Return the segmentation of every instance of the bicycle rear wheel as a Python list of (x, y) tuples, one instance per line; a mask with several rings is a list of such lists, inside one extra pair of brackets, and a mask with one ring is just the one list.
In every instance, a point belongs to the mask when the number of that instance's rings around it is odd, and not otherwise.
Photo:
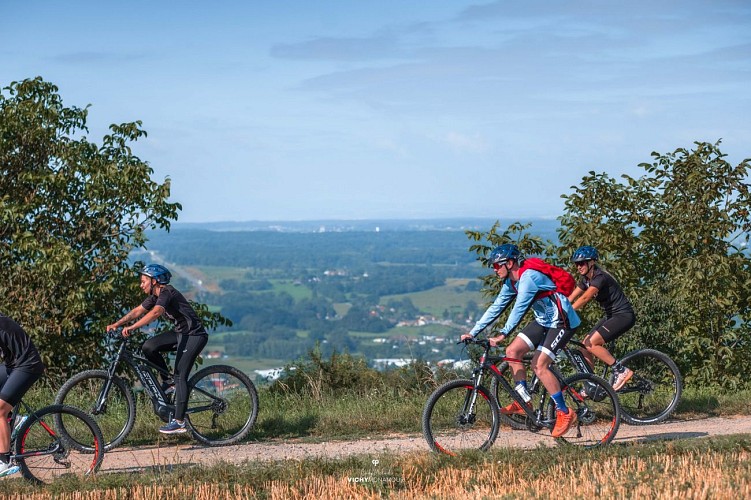
[(257, 418), (259, 405), (256, 388), (248, 376), (236, 368), (225, 365), (216, 365), (202, 369), (193, 376), (188, 383), (189, 393), (186, 412), (186, 420), (195, 439), (204, 444), (215, 446), (237, 443), (247, 435)]
[(136, 405), (133, 392), (123, 379), (116, 376), (112, 378), (112, 382), (103, 405), (99, 410), (98, 402), (102, 391), (110, 375), (104, 370), (88, 370), (75, 375), (65, 382), (58, 392), (55, 400), (55, 404), (64, 404), (80, 408), (92, 415), (102, 431), (105, 441), (105, 450), (108, 451), (121, 444), (132, 430), (136, 417)]
[(102, 434), (94, 419), (79, 409), (64, 405), (52, 405), (32, 413), (19, 429), (15, 443), (15, 458), (24, 477), (38, 483), (49, 483), (60, 477), (71, 476), (86, 477), (94, 474), (100, 468), (104, 455), (104, 446)]
[[(566, 434), (557, 440), (562, 443), (590, 448), (608, 444), (614, 439), (620, 426), (621, 416), (621, 410), (617, 395), (610, 384), (600, 377), (592, 374), (580, 373), (564, 379), (562, 391), (567, 408), (575, 410), (577, 417), (577, 421)], [(552, 398), (548, 398), (545, 407), (545, 414), (550, 422), (555, 422), (556, 416), (556, 408)]]
[[(455, 455), (465, 450), (488, 450), (495, 441), (500, 428), (498, 405), (494, 395), (481, 385), (475, 394), (472, 380), (454, 380), (444, 384), (433, 392), (426, 403), (422, 417), (423, 434), (430, 448), (434, 451), (451, 455)], [(476, 397), (473, 405), (471, 401), (474, 393)]]
[[(627, 367), (633, 371), (633, 377), (617, 392), (620, 400), (623, 419), (626, 423), (633, 425), (645, 425), (658, 423), (668, 419), (678, 405), (682, 391), (682, 380), (680, 372), (674, 362), (665, 354), (659, 351), (650, 349), (641, 349), (628, 354), (621, 359), (621, 364)], [(615, 376), (611, 373), (611, 384)]]

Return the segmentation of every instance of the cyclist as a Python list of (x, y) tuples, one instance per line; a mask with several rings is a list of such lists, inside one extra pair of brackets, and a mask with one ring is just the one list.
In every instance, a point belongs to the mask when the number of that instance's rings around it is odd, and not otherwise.
[(595, 365), (593, 355), (612, 367), (615, 376), (613, 387), (616, 391), (621, 389), (633, 375), (632, 370), (622, 366), (606, 348), (605, 344), (616, 339), (631, 328), (636, 323), (636, 316), (631, 303), (625, 295), (620, 285), (613, 276), (598, 265), (599, 255), (597, 249), (591, 246), (582, 246), (573, 253), (572, 260), (576, 266), (581, 278), (577, 286), (568, 298), (576, 311), (580, 310), (594, 298), (605, 311), (605, 315), (593, 328), (583, 340), (586, 350), (583, 354), (591, 366)]
[[(534, 269), (528, 269), (520, 273), (524, 258), (516, 245), (504, 244), (494, 249), (489, 256), (489, 263), (503, 283), (500, 293), (473, 327), (470, 332), (461, 336), (462, 340), (475, 337), (500, 316), (513, 300), (514, 305), (505, 324), (500, 331), (500, 335), (489, 339), (494, 347), (501, 343), (520, 322), (528, 309), (532, 309), (536, 318), (522, 329), (505, 351), (509, 358), (521, 360), (528, 351), (536, 349), (532, 361), (534, 371), (556, 403), (556, 423), (552, 431), (553, 437), (562, 437), (576, 421), (576, 413), (566, 406), (559, 382), (549, 368), (557, 353), (569, 340), (580, 323), (580, 319), (565, 296), (557, 292), (540, 297), (537, 293), (557, 290), (556, 286), (548, 276)], [(527, 391), (526, 370), (522, 362), (511, 362), (511, 367), (517, 390), (527, 402), (531, 399)], [(500, 410), (505, 414), (524, 414), (524, 409), (516, 401)]]
[(188, 397), (187, 379), (196, 359), (208, 341), (208, 335), (200, 319), (185, 297), (169, 283), (172, 275), (163, 265), (151, 264), (144, 267), (140, 272), (140, 289), (149, 296), (138, 306), (114, 323), (107, 326), (107, 331), (115, 329), (134, 321), (131, 325), (123, 327), (122, 335), (127, 337), (135, 330), (147, 325), (163, 315), (174, 324), (174, 329), (148, 339), (141, 347), (145, 357), (158, 366), (169, 371), (161, 352), (176, 351), (174, 381), (166, 378), (162, 375), (163, 388), (170, 389), (170, 385), (174, 382), (175, 400), (175, 413), (172, 419), (158, 430), (166, 434), (183, 433), (187, 431), (184, 420)]
[(16, 465), (10, 465), (10, 451), (11, 431), (9, 423), (10, 414), (26, 392), (43, 374), (45, 367), (37, 350), (29, 336), (20, 325), (10, 318), (0, 313), (0, 350), (4, 359), (0, 366), (0, 477), (9, 475), (18, 472), (20, 468)]

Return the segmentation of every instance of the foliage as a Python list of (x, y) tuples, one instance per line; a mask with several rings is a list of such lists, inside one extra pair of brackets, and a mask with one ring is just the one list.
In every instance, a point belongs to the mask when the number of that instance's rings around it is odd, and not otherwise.
[(131, 250), (144, 246), (146, 229), (168, 229), (181, 208), (180, 204), (169, 202), (170, 180), (159, 183), (150, 179), (153, 171), (149, 165), (133, 154), (130, 144), (147, 135), (139, 122), (111, 125), (100, 146), (88, 140), (86, 123), (88, 108), (65, 107), (56, 86), (39, 78), (10, 83), (0, 95), (0, 267), (4, 274), (0, 287), (3, 312), (17, 320), (32, 336), (51, 374), (64, 374), (74, 366), (91, 365), (99, 360), (101, 339), (104, 326), (141, 300), (133, 264), (128, 260)]
[(565, 200), (565, 211), (561, 218), (559, 256), (570, 255), (577, 246), (588, 244), (598, 247), (603, 265), (619, 279), (634, 304), (639, 320), (628, 337), (629, 342), (666, 351), (678, 362), (688, 383), (721, 383), (729, 387), (746, 383), (745, 368), (751, 360), (751, 260), (745, 250), (751, 228), (748, 159), (735, 166), (729, 163), (717, 144), (696, 142), (693, 150), (680, 148), (669, 154), (652, 153), (653, 163), (641, 163), (646, 175), (636, 179), (625, 175), (620, 183), (605, 173), (590, 172)]

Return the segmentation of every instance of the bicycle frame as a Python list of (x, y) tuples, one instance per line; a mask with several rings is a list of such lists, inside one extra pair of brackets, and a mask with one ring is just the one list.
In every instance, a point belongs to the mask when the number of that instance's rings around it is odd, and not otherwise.
[[(533, 425), (552, 429), (555, 424), (555, 420), (548, 420), (543, 418), (543, 412), (542, 405), (544, 402), (544, 393), (541, 393), (538, 408), (535, 410), (533, 406), (529, 406), (516, 391), (500, 371), (497, 365), (503, 362), (514, 363), (530, 363), (527, 361), (505, 356), (489, 356), (488, 353), (491, 348), (489, 344), (482, 343), (484, 351), (479, 360), (479, 366), (473, 370), (473, 380), (475, 384), (475, 389), (481, 385), (483, 373), (488, 370), (491, 374), (504, 389), (519, 405), (523, 410)], [(553, 362), (550, 366), (551, 371), (559, 382), (562, 391), (567, 389), (564, 383), (564, 378)], [(476, 389), (473, 393), (471, 404), (473, 409), (476, 399)], [(580, 397), (576, 392), (575, 397)], [(538, 382), (540, 380), (535, 377)]]
[[(21, 436), (15, 435), (11, 440), (10, 451), (10, 457), (12, 461), (21, 458), (55, 454), (60, 450), (60, 443), (56, 442), (54, 447), (41, 451), (29, 452), (20, 454), (16, 454), (12, 451), (15, 449), (14, 442)], [(12, 433), (14, 428), (19, 409), (22, 405), (29, 418), (37, 412), (22, 400), (13, 408), (11, 418), (9, 422), (10, 428)], [(55, 431), (47, 425), (44, 421), (40, 421), (40, 425), (52, 436), (56, 435)]]
[[(127, 347), (127, 339), (119, 335), (116, 337), (120, 343), (118, 351), (107, 370), (108, 376), (97, 400), (93, 415), (103, 413), (106, 409), (107, 396), (112, 385), (112, 380), (115, 376), (120, 363), (123, 362), (135, 372), (151, 400), (155, 413), (161, 417), (171, 418), (175, 411), (175, 406), (167, 401), (167, 397), (152, 371), (153, 370), (167, 377), (172, 377), (172, 373), (163, 369), (144, 357), (130, 351)], [(186, 414), (196, 413), (212, 409), (219, 405), (221, 410), (223, 402), (215, 396), (199, 387), (192, 388), (211, 399), (213, 403), (206, 405), (186, 408)]]
[(167, 397), (152, 371), (153, 370), (168, 377), (173, 376), (170, 372), (163, 369), (144, 357), (133, 353), (127, 348), (127, 339), (121, 337), (119, 340), (120, 344), (118, 351), (107, 370), (108, 376), (98, 398), (93, 414), (103, 413), (106, 409), (107, 396), (112, 385), (112, 381), (122, 361), (134, 371), (152, 402), (155, 412), (161, 416), (163, 412), (168, 416), (174, 413), (174, 406), (167, 402)]

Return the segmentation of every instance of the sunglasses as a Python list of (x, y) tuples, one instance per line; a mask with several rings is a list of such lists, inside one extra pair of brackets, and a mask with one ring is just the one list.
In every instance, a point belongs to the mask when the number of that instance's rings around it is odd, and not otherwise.
[(493, 263), (492, 265), (494, 270), (498, 270), (499, 269), (503, 266), (505, 265), (506, 261), (504, 261), (502, 262)]

